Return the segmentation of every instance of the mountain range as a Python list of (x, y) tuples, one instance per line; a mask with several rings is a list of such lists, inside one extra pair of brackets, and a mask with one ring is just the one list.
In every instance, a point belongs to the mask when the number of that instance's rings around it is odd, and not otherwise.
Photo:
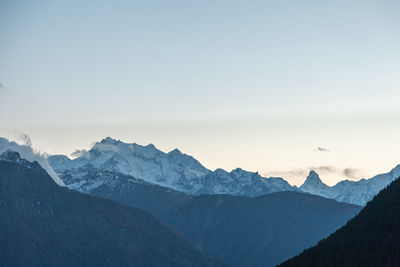
[(180, 231), (202, 252), (232, 266), (273, 266), (311, 246), (341, 226), (359, 211), (360, 207), (339, 202), (321, 197), (303, 193), (290, 191), (278, 192), (256, 197), (237, 196), (217, 194), (207, 195), (191, 195), (158, 185), (153, 184), (132, 176), (110, 171), (98, 169), (89, 164), (76, 169), (72, 172), (66, 171), (61, 177), (68, 187), (86, 193), (110, 199), (123, 204), (143, 209), (150, 212), (163, 222), (173, 226)]
[[(84, 188), (80, 189), (80, 185), (84, 183), (79, 177), (87, 177), (82, 174), (89, 165), (95, 168), (132, 176), (147, 182), (170, 188), (190, 195), (211, 194), (226, 194), (238, 196), (259, 196), (275, 192), (290, 191), (298, 191), (322, 196), (342, 202), (359, 205), (364, 205), (370, 200), (382, 189), (395, 179), (400, 173), (400, 164), (388, 173), (378, 175), (371, 178), (358, 181), (343, 180), (334, 186), (329, 186), (323, 183), (315, 171), (311, 171), (304, 183), (300, 187), (292, 186), (282, 178), (276, 177), (265, 178), (256, 173), (243, 170), (239, 168), (235, 169), (230, 172), (220, 169), (213, 171), (206, 168), (194, 158), (181, 152), (177, 149), (165, 153), (159, 150), (153, 145), (142, 146), (134, 143), (130, 144), (108, 137), (94, 144), (90, 151), (80, 151), (75, 159), (71, 159), (63, 155), (52, 155), (47, 158), (50, 165), (57, 172), (60, 177), (75, 176), (74, 182), (69, 181), (67, 186), (85, 192)], [(97, 187), (102, 184), (102, 180), (97, 180)]]
[[(213, 171), (206, 168), (193, 157), (185, 154), (176, 149), (166, 153), (159, 150), (152, 144), (144, 146), (133, 143), (129, 144), (108, 137), (94, 144), (89, 151), (81, 150), (74, 154), (75, 158), (71, 159), (64, 155), (50, 155), (35, 153), (30, 146), (21, 145), (0, 137), (0, 153), (9, 149), (20, 152), (23, 158), (30, 160), (37, 160), (40, 164), (58, 184), (64, 185), (63, 179), (68, 179), (68, 187), (84, 192), (88, 190), (86, 184), (91, 184), (91, 190), (104, 184), (107, 179), (96, 179), (96, 184), (91, 181), (84, 181), (89, 177), (84, 174), (89, 172), (91, 168), (131, 176), (148, 183), (166, 187), (189, 195), (212, 194), (226, 194), (238, 196), (258, 196), (274, 192), (291, 191), (303, 192), (322, 196), (342, 202), (359, 205), (364, 205), (369, 201), (382, 189), (393, 181), (400, 173), (400, 164), (387, 173), (377, 175), (371, 178), (357, 181), (344, 180), (333, 186), (325, 185), (315, 171), (311, 171), (305, 181), (300, 187), (292, 186), (282, 178), (278, 177), (265, 178), (255, 172), (251, 172), (236, 168), (230, 172), (220, 169)], [(114, 180), (114, 186), (120, 187), (118, 180)]]
[[(165, 187), (155, 185), (131, 176), (105, 170), (96, 169), (90, 165), (83, 166), (83, 173), (62, 176), (66, 185), (79, 183), (73, 180), (85, 181), (79, 188), (92, 195), (102, 196), (102, 198), (93, 197), (56, 185), (37, 162), (31, 163), (20, 158), (18, 153), (7, 151), (0, 159), (0, 188), (4, 188), (0, 197), (1, 226), (5, 230), (1, 234), (5, 248), (2, 258), (5, 265), (25, 265), (27, 260), (36, 265), (110, 265), (115, 262), (119, 265), (160, 266), (178, 265), (198, 266), (211, 266), (219, 263), (199, 254), (202, 252), (206, 255), (233, 266), (273, 266), (311, 246), (342, 225), (360, 210), (359, 206), (351, 205), (320, 197), (297, 192), (279, 192), (257, 197), (250, 197), (214, 194), (193, 196)], [(171, 225), (182, 233), (198, 250), (194, 249), (186, 240), (179, 240), (180, 234), (170, 226), (160, 232), (167, 225)], [(161, 225), (150, 215), (136, 207), (149, 211), (165, 224)], [(133, 207), (122, 206), (104, 199), (107, 198)], [(19, 259), (14, 253), (19, 253), (29, 256)], [(174, 259), (164, 260), (164, 252)], [(118, 253), (124, 257), (118, 261), (114, 259)], [(33, 248), (20, 245), (31, 243), (35, 244)], [(135, 250), (138, 242), (144, 244)], [(177, 255), (167, 251), (172, 248)], [(102, 181), (98, 187), (97, 180)]]
[(140, 209), (121, 205), (109, 200), (80, 193), (57, 185), (44, 169), (36, 162), (30, 162), (21, 158), (17, 152), (7, 151), (0, 156), (0, 266), (220, 266), (221, 264), (204, 255), (192, 246), (180, 233), (168, 226), (161, 223), (150, 214)]
[[(134, 143), (130, 144), (126, 143), (107, 137), (99, 142), (95, 143), (89, 151), (81, 151), (78, 157), (72, 160), (63, 155), (57, 155), (49, 156), (48, 160), (53, 169), (61, 176), (75, 172), (77, 174), (82, 171), (82, 167), (90, 165), (98, 169), (106, 170), (128, 175), (144, 180), (148, 182), (166, 187), (189, 194), (195, 195), (204, 194), (222, 194), (256, 196), (274, 192), (296, 190), (296, 188), (290, 185), (281, 178), (263, 178), (258, 173), (248, 172), (238, 168), (230, 172), (219, 169), (215, 171), (208, 170), (194, 158), (181, 152), (177, 149), (165, 153), (159, 150), (153, 145), (142, 146)], [(75, 188), (77, 185), (69, 184)]]
[(301, 267), (316, 266), (327, 267), (342, 266), (347, 267), (358, 266), (373, 267), (377, 266), (396, 267), (400, 265), (400, 179), (395, 179), (388, 187), (384, 189), (367, 204), (356, 217), (351, 220), (344, 226), (327, 238), (322, 240), (315, 246), (306, 250), (299, 255), (287, 261), (280, 265), (282, 267)]
[[(207, 169), (192, 157), (175, 150), (165, 153), (151, 145), (143, 146), (135, 144), (129, 144), (110, 138), (106, 138), (97, 143), (88, 151), (78, 151), (74, 160), (62, 155), (48, 156), (36, 153), (30, 148), (11, 142), (9, 147), (3, 137), (0, 141), (0, 152), (8, 147), (21, 151), (29, 157), (39, 160), (34, 169), (43, 165), (53, 173), (51, 179), (59, 181), (56, 190), (71, 192), (77, 191), (95, 196), (112, 200), (135, 209), (139, 208), (149, 212), (166, 225), (169, 230), (180, 235), (174, 228), (181, 232), (189, 242), (189, 247), (199, 254), (203, 253), (208, 256), (233, 266), (273, 266), (297, 254), (326, 237), (359, 212), (360, 206), (346, 204), (341, 202), (354, 203), (363, 205), (399, 175), (399, 165), (390, 172), (357, 182), (343, 181), (331, 187), (324, 184), (316, 172), (311, 171), (303, 185), (298, 188), (277, 177), (265, 178), (256, 173), (248, 172), (238, 168), (230, 172), (219, 169), (212, 171)], [(15, 162), (22, 166), (29, 166), (26, 160), (16, 157)], [(79, 205), (80, 201), (68, 200)], [(45, 211), (54, 214), (53, 209)], [(7, 152), (8, 158), (14, 154)], [(116, 213), (112, 216), (120, 216)]]
[(393, 169), (387, 173), (377, 175), (369, 179), (362, 179), (359, 181), (353, 181), (345, 180), (340, 182), (333, 186), (329, 186), (323, 183), (316, 172), (311, 171), (305, 182), (299, 188), (302, 192), (306, 192), (311, 194), (318, 195), (328, 198), (334, 199), (338, 201), (348, 203), (360, 205), (364, 205), (374, 197), (379, 192), (393, 181), (400, 176), (400, 165), (398, 165)]

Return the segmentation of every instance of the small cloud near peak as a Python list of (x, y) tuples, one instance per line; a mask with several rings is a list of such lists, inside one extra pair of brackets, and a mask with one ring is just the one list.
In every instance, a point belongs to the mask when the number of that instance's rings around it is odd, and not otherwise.
[(330, 152), (331, 150), (327, 148), (322, 147), (318, 147), (312, 151), (317, 152)]
[(21, 142), (22, 142), (23, 145), (30, 147), (32, 146), (32, 143), (30, 137), (26, 134), (25, 133), (21, 133), (17, 136), (17, 140)]

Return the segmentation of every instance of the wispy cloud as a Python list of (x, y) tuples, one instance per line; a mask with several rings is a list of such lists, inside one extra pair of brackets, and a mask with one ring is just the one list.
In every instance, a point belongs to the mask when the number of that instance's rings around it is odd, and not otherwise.
[(351, 178), (360, 177), (358, 176), (362, 175), (362, 170), (360, 169), (348, 167), (349, 168), (340, 168), (332, 166), (319, 166), (315, 167), (310, 167), (310, 169), (314, 170), (322, 175), (327, 174), (336, 174), (339, 176), (344, 176), (347, 178)]
[(17, 136), (17, 141), (20, 141), (23, 145), (31, 147), (32, 145), (31, 139), (30, 138), (27, 134), (21, 133)]
[(362, 172), (363, 173), (361, 169), (355, 168), (345, 168), (347, 169), (343, 169), (343, 174), (347, 177), (351, 178), (354, 177), (358, 177), (362, 176)]
[(23, 144), (16, 143), (18, 142), (11, 141), (4, 137), (0, 137), (0, 154), (8, 150), (15, 151), (19, 153), (21, 157), (30, 161), (37, 161), (48, 173), (52, 177), (56, 183), (60, 185), (65, 185), (62, 181), (51, 167), (47, 161), (46, 154), (39, 151), (33, 149), (31, 140), (28, 135), (24, 134), (18, 134), (18, 138)]
[(88, 158), (90, 155), (88, 151), (84, 149), (76, 149), (75, 151), (71, 153), (71, 157), (77, 158), (78, 157)]
[(297, 169), (293, 169), (285, 171), (275, 171), (267, 172), (263, 173), (263, 176), (266, 177), (283, 177), (281, 178), (290, 177), (298, 177), (304, 179), (306, 176), (308, 172), (308, 170), (306, 169), (300, 169), (295, 168)]
[(356, 168), (350, 168), (352, 167), (345, 168), (341, 168), (333, 166), (327, 165), (323, 165), (319, 166), (311, 166), (308, 168), (296, 168), (285, 171), (274, 171), (262, 173), (264, 177), (281, 177), (285, 179), (289, 178), (293, 180), (300, 181), (304, 181), (304, 180), (312, 169), (315, 171), (323, 178), (325, 176), (337, 176), (337, 178), (341, 178), (345, 179), (347, 178), (352, 179), (356, 178), (363, 177), (363, 170)]
[(313, 150), (315, 152), (330, 152), (331, 150), (327, 148), (322, 147), (318, 147)]

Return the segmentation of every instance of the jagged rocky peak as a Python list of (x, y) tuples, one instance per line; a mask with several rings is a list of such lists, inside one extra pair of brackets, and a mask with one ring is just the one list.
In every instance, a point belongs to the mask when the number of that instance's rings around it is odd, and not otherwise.
[[(182, 152), (178, 149), (174, 149), (166, 153), (158, 149), (152, 144), (143, 146), (135, 143), (127, 143), (107, 137), (94, 145), (90, 151), (84, 153), (80, 151), (78, 157), (70, 161), (57, 158), (51, 158), (50, 162), (58, 172), (62, 176), (73, 173), (78, 177), (79, 168), (87, 164), (91, 164), (96, 168), (120, 173), (142, 179), (148, 182), (171, 188), (180, 191), (191, 194), (195, 194), (200, 191), (204, 193), (223, 193), (259, 195), (274, 191), (291, 190), (287, 183), (282, 180), (277, 181), (273, 184), (268, 180), (270, 184), (266, 185), (261, 189), (255, 184), (266, 182), (257, 172), (248, 172), (240, 168), (227, 172), (221, 169), (214, 173), (206, 168), (193, 157)], [(252, 185), (250, 189), (248, 185)]]
[(214, 172), (215, 175), (227, 175), (228, 173), (228, 172), (221, 168), (217, 168)]
[(131, 144), (128, 144), (124, 143), (123, 144), (128, 146), (132, 146), (134, 151), (137, 152), (141, 153), (148, 156), (154, 157), (160, 154), (161, 152), (161, 151), (157, 149), (155, 145), (151, 144), (151, 143), (147, 145), (140, 145), (135, 143)]
[(110, 153), (108, 152), (123, 154), (127, 154), (136, 153), (141, 154), (147, 157), (155, 157), (162, 152), (156, 148), (153, 144), (144, 145), (140, 145), (135, 143), (126, 143), (120, 140), (117, 140), (110, 137), (106, 137), (99, 142), (96, 142), (94, 146), (91, 148), (90, 152), (95, 154), (102, 153)]
[(19, 153), (15, 151), (11, 150), (7, 150), (0, 155), (0, 160), (17, 163), (18, 164), (23, 165), (30, 164), (32, 163), (24, 159), (22, 159)]
[(117, 140), (110, 137), (107, 137), (103, 139), (99, 142), (102, 144), (116, 144), (122, 141), (118, 140)]
[(176, 148), (177, 149), (174, 149), (169, 152), (168, 153), (168, 154), (173, 155), (182, 155), (183, 154), (180, 150)]
[(8, 150), (1, 154), (0, 159), (15, 162), (17, 162), (21, 160), (20, 154), (18, 152), (10, 150)]
[(233, 168), (232, 173), (247, 173), (249, 172), (245, 171), (242, 169), (238, 167), (234, 169)]
[(319, 184), (323, 184), (323, 183), (318, 174), (313, 170), (311, 170), (303, 185), (308, 185), (313, 184), (311, 185)]
[(238, 179), (247, 179), (252, 176), (258, 176), (258, 173), (254, 172), (252, 172), (246, 171), (240, 168), (235, 168), (229, 173)]

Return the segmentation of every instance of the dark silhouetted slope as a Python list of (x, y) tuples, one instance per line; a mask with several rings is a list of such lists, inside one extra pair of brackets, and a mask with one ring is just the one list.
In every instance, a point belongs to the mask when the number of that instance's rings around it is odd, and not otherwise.
[(359, 206), (342, 203), (321, 197), (297, 192), (280, 192), (253, 198), (225, 195), (203, 195), (195, 197), (186, 202), (182, 205), (158, 215), (161, 220), (174, 226), (179, 230), (195, 245), (205, 253), (232, 266), (273, 266), (297, 254), (306, 248), (312, 246), (344, 224), (360, 210)]
[(142, 210), (120, 205), (112, 201), (83, 194), (58, 186), (36, 161), (32, 163), (19, 158), (18, 152), (6, 152), (0, 159), (0, 266), (216, 266), (216, 262), (201, 254), (178, 233), (157, 221), (153, 216)]
[(110, 199), (123, 204), (143, 209), (152, 213), (171, 208), (182, 203), (190, 198), (187, 194), (172, 189), (147, 182), (141, 179), (115, 172), (95, 168), (89, 164), (72, 171), (67, 171), (62, 175), (62, 179), (67, 187), (82, 192)]
[(337, 231), (328, 238), (323, 240), (313, 247), (281, 265), (282, 267), (293, 266), (322, 266), (326, 267), (333, 266), (385, 266), (389, 267), (400, 266), (400, 180), (398, 179), (393, 182), (385, 189), (380, 192), (360, 213), (343, 227)]

